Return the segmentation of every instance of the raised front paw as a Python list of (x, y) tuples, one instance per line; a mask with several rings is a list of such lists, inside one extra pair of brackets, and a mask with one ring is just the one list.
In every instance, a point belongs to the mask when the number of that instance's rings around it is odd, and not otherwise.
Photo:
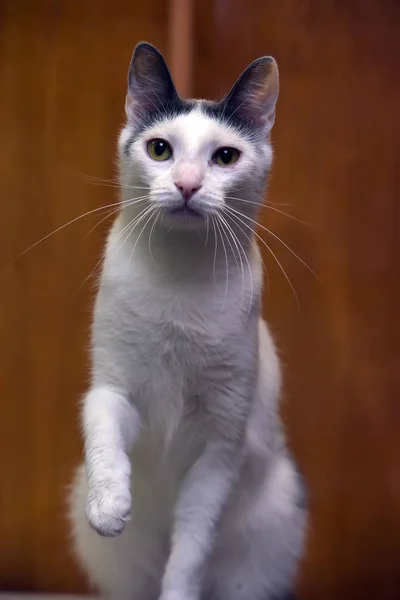
[(98, 482), (89, 489), (86, 504), (86, 512), (89, 523), (100, 535), (107, 537), (113, 537), (119, 535), (122, 531), (126, 522), (130, 520), (131, 500), (131, 496), (128, 484), (122, 483), (108, 479)]

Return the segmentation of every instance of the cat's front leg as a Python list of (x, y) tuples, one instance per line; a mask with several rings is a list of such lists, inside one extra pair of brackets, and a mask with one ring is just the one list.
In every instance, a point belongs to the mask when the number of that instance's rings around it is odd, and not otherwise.
[(202, 454), (186, 476), (177, 502), (171, 550), (164, 575), (160, 600), (198, 600), (200, 596), (204, 568), (213, 546), (216, 529), (221, 513), (241, 464), (241, 445), (230, 440), (223, 439), (210, 441)]
[(87, 517), (91, 526), (100, 534), (104, 536), (115, 536), (121, 533), (126, 522), (130, 517), (131, 502), (130, 481), (131, 466), (128, 454), (137, 436), (139, 428), (139, 418), (137, 412), (124, 394), (108, 386), (92, 387), (84, 400), (83, 415), (83, 422), (85, 446), (85, 461), (88, 479), (88, 492), (86, 506)]

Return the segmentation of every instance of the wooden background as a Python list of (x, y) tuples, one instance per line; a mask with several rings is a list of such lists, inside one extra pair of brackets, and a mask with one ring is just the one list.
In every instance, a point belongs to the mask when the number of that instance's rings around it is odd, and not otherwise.
[[(261, 223), (272, 230), (318, 273), (323, 285), (275, 238), (263, 230), (262, 236), (279, 258), (299, 296), (299, 305), (266, 247), (264, 255), (270, 274), (270, 292), (265, 294), (265, 310), (279, 345), (285, 370), (286, 394), (283, 408), (290, 442), (310, 484), (312, 516), (307, 550), (298, 586), (303, 600), (400, 599), (400, 477), (399, 286), (400, 242), (398, 197), (400, 190), (400, 87), (399, 72), (400, 6), (397, 0), (194, 0), (193, 74), (177, 74), (196, 96), (220, 97), (250, 60), (266, 52), (275, 55), (281, 71), (281, 95), (273, 139), (276, 156), (268, 199), (290, 206), (276, 207), (311, 224), (306, 226), (266, 208)], [(117, 200), (116, 190), (94, 179), (114, 177), (115, 136), (122, 121), (127, 67), (133, 46), (143, 38), (156, 44), (179, 65), (179, 52), (170, 50), (167, 3), (126, 0), (36, 0), (3, 0), (0, 5), (0, 194), (2, 205), (1, 229), (0, 384), (2, 411), (0, 430), (0, 590), (83, 591), (85, 584), (69, 556), (64, 504), (65, 490), (80, 453), (77, 405), (88, 378), (86, 350), (93, 289), (91, 282), (79, 288), (98, 261), (107, 225), (106, 221), (86, 236), (102, 215), (101, 211), (75, 222), (13, 261), (24, 250), (51, 231), (79, 215)]]

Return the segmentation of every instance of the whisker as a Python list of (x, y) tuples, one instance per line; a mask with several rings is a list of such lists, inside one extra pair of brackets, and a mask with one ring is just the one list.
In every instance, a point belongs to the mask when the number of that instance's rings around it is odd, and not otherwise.
[(295, 216), (285, 212), (279, 209), (267, 202), (265, 202), (259, 205), (255, 202), (246, 199), (231, 197), (225, 197), (229, 199), (240, 201), (246, 203), (258, 205), (261, 208), (265, 207), (266, 208), (273, 211), (285, 216), (291, 219), (307, 226), (311, 226), (313, 225)]
[(298, 296), (292, 283), (285, 270), (275, 254), (268, 244), (265, 241), (257, 232), (253, 230), (251, 226), (236, 215), (235, 215), (237, 220), (238, 220), (246, 227), (262, 242), (272, 255), (277, 263), (288, 283), (295, 297), (297, 303), (299, 306), (299, 301)]
[[(108, 214), (98, 221), (86, 235), (86, 239), (99, 225), (111, 216), (119, 212), (121, 208), (119, 205), (116, 209), (112, 209)], [(129, 206), (131, 206), (135, 204), (145, 202), (146, 198), (144, 199), (138, 199), (135, 201), (130, 203)]]
[(135, 249), (146, 227), (150, 221), (153, 216), (154, 212), (158, 209), (154, 206), (149, 206), (149, 211), (145, 214), (141, 220), (143, 220), (150, 214), (149, 218), (147, 219), (140, 232), (132, 248), (129, 258), (128, 262), (129, 264), (131, 260)]
[(209, 234), (209, 216), (206, 212), (205, 216), (206, 222), (206, 234), (205, 247), (207, 247), (208, 240)]
[[(250, 277), (250, 301), (247, 318), (250, 312), (252, 304), (254, 292), (254, 286), (252, 270), (250, 264), (247, 254), (242, 245), (238, 237), (232, 227), (231, 229), (233, 234), (236, 238), (242, 249), (247, 265)], [(226, 218), (230, 218), (236, 227), (243, 233), (257, 253), (257, 248), (255, 242), (247, 234), (232, 216), (225, 214)], [(261, 255), (260, 257), (261, 261), (267, 277), (268, 287), (269, 289), (269, 276), (264, 262)]]
[[(257, 246), (255, 242), (246, 232), (236, 220), (229, 214), (225, 214), (226, 218), (230, 218), (234, 224), (242, 233), (248, 240), (256, 252), (260, 254)], [(260, 259), (267, 279), (267, 288), (268, 294), (270, 291), (270, 280), (268, 271), (264, 261), (261, 255), (260, 255)], [(244, 253), (246, 258), (247, 260), (247, 255), (248, 254)], [(250, 265), (249, 268), (250, 270)]]
[[(18, 256), (14, 259), (14, 263), (19, 259), (25, 254), (36, 246), (55, 234), (62, 230), (66, 227), (72, 224), (85, 217), (100, 211), (102, 211), (117, 205), (122, 206), (128, 205), (133, 199), (128, 200), (121, 201), (119, 200), (117, 201), (105, 206), (98, 207), (83, 214), (79, 215), (61, 226), (57, 228), (34, 243), (27, 248)], [(144, 196), (134, 199), (139, 200), (146, 198), (148, 196)]]
[(216, 258), (217, 254), (218, 242), (215, 224), (214, 216), (211, 216), (211, 223), (213, 227), (214, 233), (214, 252), (213, 269), (213, 273), (214, 281), (218, 287), (218, 283), (216, 277)]
[(230, 210), (252, 222), (258, 227), (260, 227), (276, 239), (294, 256), (310, 271), (319, 282), (322, 286), (322, 283), (320, 279), (313, 269), (302, 259), (297, 255), (295, 251), (278, 236), (273, 232), (253, 219), (231, 207), (228, 207)]
[(277, 206), (290, 207), (294, 205), (291, 203), (278, 203), (265, 200), (262, 202), (257, 202), (237, 197), (229, 196), (225, 196), (226, 199), (236, 200), (241, 201), (261, 207), (266, 205), (270, 206)]
[(154, 264), (158, 269), (159, 267), (154, 258), (151, 248), (151, 241), (153, 232), (159, 216), (162, 209), (158, 208), (158, 211), (155, 218), (150, 231), (148, 244), (149, 248), (149, 253)]
[(220, 225), (217, 217), (216, 220), (216, 226), (218, 230), (221, 240), (225, 257), (226, 272), (225, 283), (225, 289), (224, 302), (222, 307), (222, 311), (224, 309), (226, 301), (228, 289), (229, 277), (228, 273), (229, 271), (228, 258), (225, 244), (221, 231)]
[(82, 177), (82, 178), (90, 180), (113, 183), (119, 182), (119, 178), (118, 177), (110, 178), (109, 179), (100, 177), (93, 175), (81, 172), (82, 171), (76, 171), (74, 172)]
[(231, 252), (237, 266), (239, 267), (239, 262), (235, 252), (234, 246), (233, 248), (229, 235), (226, 232), (224, 227), (226, 227), (226, 223), (223, 219), (221, 213), (217, 214), (217, 219), (220, 221), (221, 227), (222, 232), (224, 233), (228, 243), (231, 250)]
[(107, 214), (98, 221), (89, 231), (86, 235), (85, 238), (88, 238), (95, 229), (102, 223), (106, 220), (113, 215), (118, 213), (120, 211), (120, 207), (118, 207), (118, 208), (110, 210)]
[(120, 252), (127, 241), (133, 232), (137, 225), (150, 213), (151, 207), (147, 206), (140, 210), (140, 211), (133, 219), (128, 222), (118, 234), (110, 246), (110, 248), (115, 245), (118, 240), (126, 233), (127, 234), (124, 238), (123, 242), (119, 245), (118, 249), (111, 250), (116, 253), (116, 254)]
[[(248, 264), (249, 271), (251, 284), (251, 294), (250, 307), (252, 303), (253, 291), (253, 284), (252, 275), (249, 263), (246, 254), (242, 245), (240, 241), (231, 227), (224, 217), (220, 213), (219, 217), (222, 223), (224, 223), (227, 230), (230, 234), (235, 245), (238, 253), (238, 257), (240, 261), (241, 272), (242, 278), (242, 302), (244, 301), (245, 289), (245, 279), (243, 261), (241, 256), (240, 249), (245, 256), (246, 260)], [(227, 236), (228, 240), (229, 242), (229, 236)], [(231, 245), (232, 251), (233, 253), (233, 249)]]
[(114, 184), (117, 187), (146, 190), (149, 191), (149, 186), (134, 186), (126, 184), (121, 183), (120, 179), (118, 177), (107, 179), (87, 174), (78, 171), (77, 174), (79, 175), (89, 183), (95, 184), (98, 183), (110, 184), (112, 188)]
[[(111, 251), (113, 251), (113, 247), (117, 242), (131, 226), (135, 224), (138, 219), (142, 216), (144, 212), (148, 210), (149, 207), (144, 207), (138, 214), (135, 218), (128, 222), (118, 234), (115, 238), (111, 243), (109, 247)], [(102, 262), (104, 258), (104, 255), (102, 255), (94, 267), (78, 288), (76, 293), (78, 293), (84, 286), (90, 278), (91, 278)], [(122, 244), (117, 251), (120, 251), (133, 230), (132, 228), (127, 234)]]
[[(129, 187), (120, 183), (110, 183), (106, 182), (90, 181), (90, 180), (85, 182), (86, 184), (96, 186), (103, 187), (107, 187), (115, 189), (124, 189)], [(149, 188), (133, 188), (135, 189), (139, 189), (143, 190)]]

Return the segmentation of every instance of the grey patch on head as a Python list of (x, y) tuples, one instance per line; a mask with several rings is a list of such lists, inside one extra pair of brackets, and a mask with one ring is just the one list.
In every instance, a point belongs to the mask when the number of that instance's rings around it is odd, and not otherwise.
[(298, 600), (296, 595), (294, 593), (290, 592), (287, 592), (281, 595), (275, 595), (267, 599), (270, 600)]
[(188, 114), (197, 107), (197, 101), (191, 100), (185, 100), (177, 97), (170, 101), (165, 100), (162, 106), (155, 107), (147, 111), (138, 121), (132, 133), (125, 146), (124, 151), (125, 155), (129, 155), (130, 148), (137, 137), (147, 129), (153, 127), (157, 122), (159, 123), (171, 120), (181, 115)]
[[(260, 118), (263, 109), (253, 102), (256, 92), (266, 75), (266, 70), (272, 59), (264, 57), (252, 62), (240, 76), (227, 96), (218, 102), (202, 100), (187, 100), (180, 97), (176, 90), (166, 63), (158, 50), (150, 44), (144, 42), (137, 45), (133, 54), (128, 76), (128, 88), (130, 96), (136, 99), (135, 117), (131, 120), (134, 125), (134, 130), (124, 149), (124, 153), (128, 156), (131, 145), (138, 135), (158, 122), (172, 119), (184, 114), (188, 114), (194, 109), (199, 107), (203, 113), (209, 117), (237, 130), (241, 134), (255, 141), (259, 139), (263, 130)], [(249, 110), (249, 103), (257, 108)]]
[[(219, 102), (202, 101), (202, 111), (209, 116), (236, 130), (253, 141), (259, 141), (261, 136), (265, 139), (265, 112), (268, 108), (268, 103), (264, 101), (257, 101), (259, 89), (264, 87), (275, 62), (271, 57), (262, 57), (252, 62), (240, 75), (228, 94)], [(274, 114), (275, 100), (271, 110)]]
[(237, 111), (235, 107), (228, 104), (225, 99), (220, 102), (215, 102), (204, 100), (201, 103), (201, 110), (208, 117), (218, 121), (224, 125), (234, 128), (239, 133), (248, 138), (254, 141), (258, 139), (260, 132), (260, 128), (259, 124), (242, 117)]
[(131, 124), (134, 128), (131, 136), (124, 148), (124, 153), (128, 155), (130, 147), (138, 135), (158, 122), (162, 122), (176, 117), (191, 112), (196, 105), (195, 101), (182, 99), (177, 93), (167, 66), (160, 52), (150, 44), (143, 42), (136, 46), (132, 57), (128, 75), (128, 94), (135, 106), (131, 120)]

